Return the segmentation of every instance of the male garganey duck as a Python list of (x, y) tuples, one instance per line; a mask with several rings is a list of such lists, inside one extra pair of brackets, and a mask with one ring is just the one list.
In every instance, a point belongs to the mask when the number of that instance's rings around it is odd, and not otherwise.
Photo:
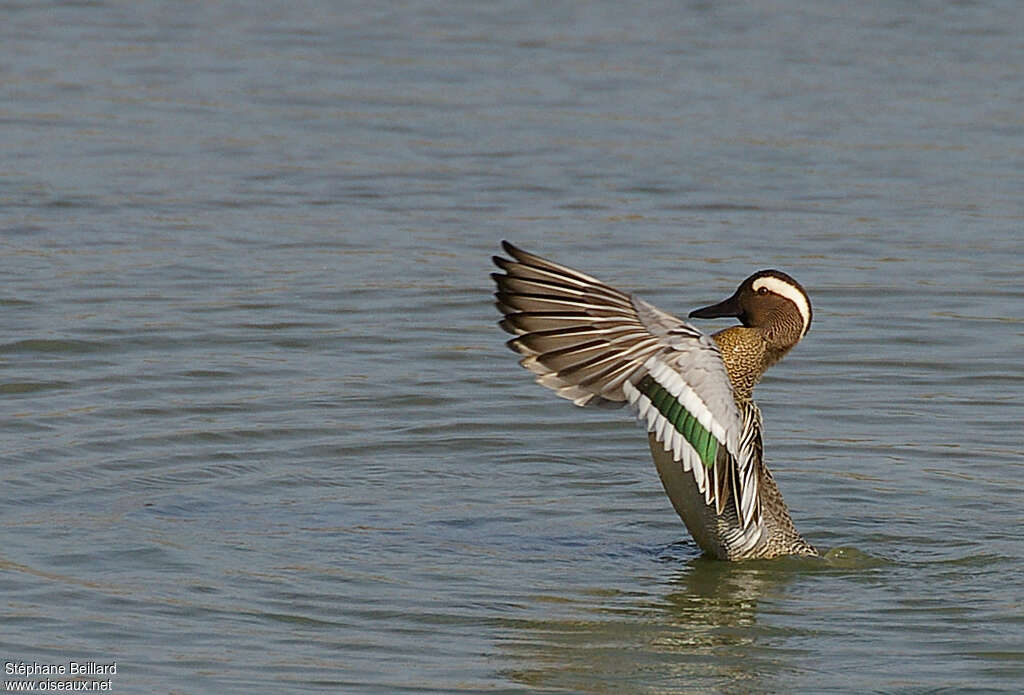
[(524, 356), (520, 363), (536, 375), (536, 380), (579, 406), (629, 404), (646, 427), (653, 459), (670, 500), (699, 546), (709, 555), (726, 560), (819, 554), (796, 530), (776, 484), (763, 460), (761, 415), (751, 392), (767, 368), (778, 361), (807, 334), (812, 318), (811, 304), (804, 289), (788, 274), (768, 269), (750, 275), (727, 300), (690, 312), (689, 318), (737, 317), (741, 323), (710, 335), (636, 297), (616, 290), (594, 278), (503, 242), (503, 248), (514, 260), (494, 256), (494, 263), (506, 273), (495, 273), (497, 306), (504, 316), (500, 327), (516, 335), (507, 345)]

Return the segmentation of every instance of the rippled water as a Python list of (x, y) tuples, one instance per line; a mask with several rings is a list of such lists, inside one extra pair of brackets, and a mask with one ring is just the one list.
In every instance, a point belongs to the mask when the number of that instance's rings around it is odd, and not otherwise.
[[(1013, 2), (838, 6), (783, 0), (752, 5), (582, 3), (29, 3), (7, 7), (0, 28), (0, 140), (5, 165), (0, 173), (0, 471), (4, 492), (0, 554), (0, 659), (11, 663), (117, 662), (112, 692), (1015, 692), (1024, 678), (1024, 515), (1022, 511), (1024, 278), (1024, 55)], [(535, 384), (504, 347), (491, 302), (490, 257), (506, 237), (681, 314), (725, 296), (755, 268), (782, 267), (810, 289), (816, 320), (807, 338), (759, 387), (768, 456), (800, 530), (829, 558), (728, 564), (702, 559), (662, 492), (641, 430), (625, 412), (578, 410)]]

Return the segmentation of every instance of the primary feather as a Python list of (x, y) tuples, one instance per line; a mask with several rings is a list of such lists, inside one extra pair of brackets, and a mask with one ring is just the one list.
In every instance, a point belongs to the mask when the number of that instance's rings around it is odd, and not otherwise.
[(733, 509), (739, 527), (733, 530), (733, 543), (739, 546), (754, 544), (762, 536), (758, 467), (760, 463), (760, 418), (755, 406), (742, 412), (735, 399), (726, 367), (715, 341), (696, 327), (638, 298), (615, 289), (590, 276), (502, 242), (511, 259), (495, 257), (494, 262), (505, 273), (495, 273), (497, 307), (505, 316), (500, 325), (515, 336), (507, 344), (523, 356), (521, 364), (535, 374), (538, 382), (580, 406), (629, 404), (645, 427), (682, 470), (690, 474), (705, 504), (721, 517)]

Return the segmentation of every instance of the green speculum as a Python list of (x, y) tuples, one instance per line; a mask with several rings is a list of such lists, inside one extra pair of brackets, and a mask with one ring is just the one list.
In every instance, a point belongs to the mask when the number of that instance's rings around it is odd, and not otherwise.
[(710, 468), (714, 463), (717, 455), (718, 441), (684, 406), (652, 377), (648, 375), (641, 379), (637, 386), (638, 390), (648, 398), (661, 415), (667, 419), (671, 424), (695, 450), (706, 468)]

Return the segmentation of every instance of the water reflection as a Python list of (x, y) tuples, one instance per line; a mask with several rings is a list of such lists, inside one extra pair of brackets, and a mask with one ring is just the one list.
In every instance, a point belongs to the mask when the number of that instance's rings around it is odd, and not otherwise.
[(779, 691), (778, 677), (795, 668), (793, 662), (794, 650), (777, 647), (781, 637), (791, 637), (793, 630), (759, 620), (761, 602), (784, 594), (789, 583), (807, 572), (830, 568), (827, 560), (807, 558), (734, 564), (702, 558), (689, 559), (658, 596), (626, 596), (610, 591), (599, 601), (594, 591), (556, 603), (547, 600), (552, 609), (549, 616), (504, 624), (508, 632), (501, 645), (521, 666), (502, 673), (508, 678), (533, 688), (558, 688), (591, 692), (763, 692)]

